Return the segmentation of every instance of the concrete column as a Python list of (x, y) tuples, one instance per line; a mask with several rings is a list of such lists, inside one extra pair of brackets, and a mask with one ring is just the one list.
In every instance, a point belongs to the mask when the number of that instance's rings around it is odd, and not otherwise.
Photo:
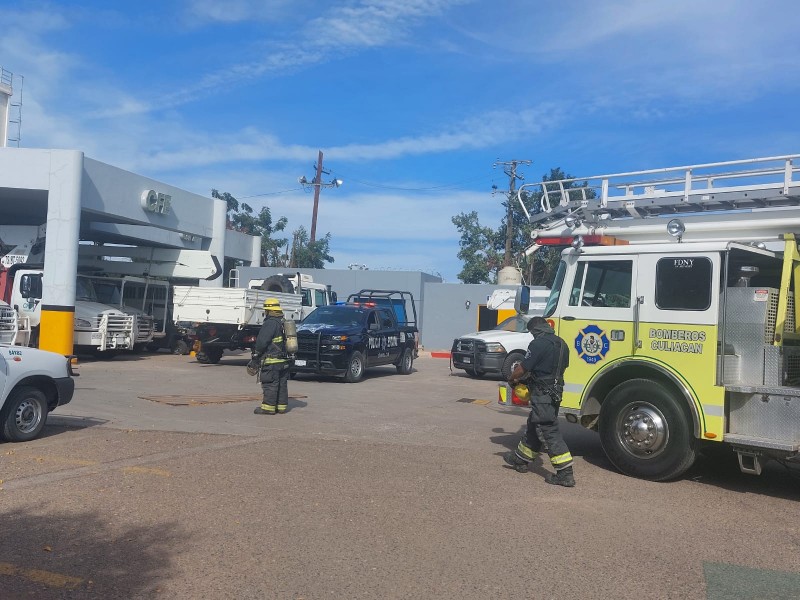
[(260, 267), (261, 255), (261, 250), (262, 236), (255, 236), (252, 240), (252, 252), (250, 264), (249, 266), (254, 267)]
[(64, 151), (56, 150), (50, 152), (49, 187), (46, 229), (46, 241), (44, 259), (43, 291), (39, 348), (62, 354), (71, 354), (73, 350), (74, 319), (82, 187), (84, 154), (79, 151)]
[[(214, 199), (213, 211), (212, 234), (209, 250), (212, 255), (217, 257), (220, 265), (224, 267), (225, 251), (226, 218), (227, 208), (226, 202), (218, 199)], [(198, 284), (202, 287), (222, 287), (228, 276), (227, 272), (222, 274), (224, 275), (213, 280), (200, 280)]]

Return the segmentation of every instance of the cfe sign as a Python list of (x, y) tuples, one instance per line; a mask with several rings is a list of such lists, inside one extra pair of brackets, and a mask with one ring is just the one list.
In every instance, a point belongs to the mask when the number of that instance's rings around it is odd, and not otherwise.
[(171, 196), (163, 193), (158, 193), (153, 190), (147, 190), (142, 193), (141, 200), (141, 205), (145, 211), (162, 215), (169, 215), (171, 208)]

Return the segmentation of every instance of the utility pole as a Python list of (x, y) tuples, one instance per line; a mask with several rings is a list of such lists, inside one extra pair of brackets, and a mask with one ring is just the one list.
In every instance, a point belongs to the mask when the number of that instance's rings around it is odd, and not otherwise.
[(297, 179), (302, 186), (311, 185), (314, 189), (314, 195), (312, 221), (310, 235), (310, 244), (314, 244), (315, 240), (316, 228), (320, 191), (322, 187), (339, 187), (343, 183), (341, 179), (334, 179), (329, 183), (322, 183), (321, 178), (322, 174), (330, 174), (330, 171), (323, 170), (323, 152), (320, 150), (318, 154), (318, 160), (315, 169), (316, 173), (313, 181), (309, 183), (304, 175)]
[(499, 165), (503, 166), (504, 173), (509, 177), (509, 189), (507, 193), (508, 202), (507, 207), (507, 223), (504, 258), (503, 267), (511, 266), (512, 259), (511, 252), (512, 248), (513, 230), (512, 209), (516, 184), (516, 180), (524, 181), (524, 177), (517, 174), (517, 165), (528, 165), (532, 164), (532, 160), (512, 160), (510, 161), (498, 161), (494, 163), (493, 168), (495, 168)]
[(316, 173), (314, 181), (314, 197), (311, 229), (310, 234), (310, 242), (312, 245), (315, 241), (316, 226), (321, 183), (321, 176), (323, 172), (323, 153), (320, 149), (318, 156), (318, 161), (316, 167)]

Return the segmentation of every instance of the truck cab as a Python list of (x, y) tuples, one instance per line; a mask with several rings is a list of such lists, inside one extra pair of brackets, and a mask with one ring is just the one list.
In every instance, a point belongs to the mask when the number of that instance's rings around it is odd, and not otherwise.
[(134, 339), (135, 349), (152, 346), (154, 341), (166, 337), (169, 288), (169, 284), (164, 281), (128, 276), (117, 277), (109, 276), (92, 276), (91, 280), (99, 301), (105, 304), (116, 307), (123, 312), (134, 317)]
[[(76, 282), (76, 294), (74, 324), (74, 343), (76, 350), (94, 353), (112, 353), (133, 348), (134, 339), (133, 330), (135, 318), (114, 307), (99, 302), (91, 278), (78, 275)], [(41, 318), (42, 284), (42, 267), (20, 263), (10, 268), (7, 273), (8, 280), (5, 287), (11, 305), (18, 307), (20, 317), (29, 320), (32, 331), (37, 331)]]
[(530, 315), (514, 315), (504, 320), (492, 329), (467, 334), (455, 339), (451, 350), (452, 366), (457, 369), (462, 369), (470, 376), (479, 378), (487, 374), (498, 375), (507, 380), (514, 368), (522, 359), (532, 339), (526, 327)]
[(455, 339), (451, 348), (452, 366), (457, 369), (463, 369), (470, 377), (481, 377), (487, 374), (500, 376), (507, 381), (515, 366), (522, 360), (532, 339), (526, 327), (528, 321), (531, 317), (542, 314), (549, 292), (542, 289), (533, 290), (526, 286), (527, 296), (527, 307), (524, 313), (520, 313), (518, 289), (499, 289), (492, 293), (487, 302), (487, 308), (510, 315), (491, 329), (467, 334)]
[[(298, 349), (291, 367), (292, 374), (311, 373), (338, 376), (349, 382), (357, 382), (362, 379), (367, 368), (383, 365), (394, 365), (400, 374), (410, 374), (413, 369), (413, 361), (417, 356), (418, 334), (416, 326), (416, 310), (411, 296), (406, 292), (396, 292), (372, 290), (364, 290), (348, 298), (348, 303), (319, 307), (303, 320), (297, 329)], [(408, 300), (411, 304), (410, 310), (405, 307)], [(413, 311), (413, 320), (410, 314), (407, 310)]]

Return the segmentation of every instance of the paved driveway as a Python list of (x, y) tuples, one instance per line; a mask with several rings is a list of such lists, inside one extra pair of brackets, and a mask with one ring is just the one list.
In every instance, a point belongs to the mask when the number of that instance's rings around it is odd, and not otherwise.
[(409, 377), (396, 375), (393, 368), (376, 369), (359, 385), (301, 377), (290, 383), (290, 412), (284, 416), (253, 416), (260, 399), (257, 383), (245, 373), (246, 356), (226, 356), (219, 365), (201, 365), (186, 357), (158, 354), (83, 363), (74, 402), (52, 414), (43, 437), (27, 444), (0, 444), (0, 598), (296, 598), (616, 598), (800, 598), (800, 483), (796, 475), (773, 463), (760, 478), (740, 474), (732, 453), (703, 459), (685, 478), (671, 483), (652, 483), (621, 476), (604, 459), (596, 434), (563, 422), (565, 436), (576, 459), (576, 489), (557, 488), (543, 483), (544, 467), (523, 476), (503, 466), (500, 454), (515, 445), (525, 421), (525, 411), (496, 405), (497, 382), (449, 374), (447, 360), (422, 357)]

